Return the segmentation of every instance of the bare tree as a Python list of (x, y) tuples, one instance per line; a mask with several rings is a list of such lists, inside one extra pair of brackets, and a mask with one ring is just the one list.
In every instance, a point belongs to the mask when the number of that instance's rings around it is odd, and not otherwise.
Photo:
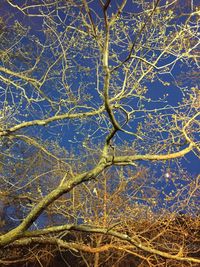
[[(89, 217), (86, 211), (87, 219), (73, 221), (70, 216), (59, 225), (50, 224), (40, 227), (38, 222), (43, 220), (42, 215), (57, 211), (58, 216), (61, 210), (56, 205), (65, 199), (67, 194), (72, 194), (74, 206), (79, 202), (73, 192), (79, 187), (87, 186), (87, 183), (95, 179), (102, 179), (102, 173), (113, 169), (119, 177), (119, 170), (131, 170), (125, 174), (128, 180), (130, 173), (139, 168), (139, 162), (158, 171), (157, 178), (162, 164), (166, 166), (165, 178), (170, 182), (174, 182), (173, 169), (169, 166), (176, 166), (180, 170), (181, 159), (192, 153), (198, 158), (199, 152), (199, 93), (195, 79), (185, 80), (179, 76), (184, 72), (198, 73), (199, 63), (198, 9), (193, 2), (178, 9), (180, 1), (110, 1), (83, 1), (20, 1), (19, 5), (15, 1), (5, 0), (3, 4), (5, 11), (0, 22), (1, 28), (0, 52), (1, 56), (0, 73), (0, 96), (1, 106), (0, 121), (2, 184), (1, 194), (8, 196), (12, 193), (20, 199), (19, 205), (23, 206), (23, 213), (18, 218), (15, 226), (0, 236), (0, 246), (27, 244), (32, 242), (63, 246), (69, 249), (81, 250), (80, 246), (75, 248), (71, 243), (66, 243), (61, 239), (49, 238), (49, 234), (62, 233), (66, 231), (76, 231), (100, 234), (100, 241), (105, 234), (128, 243), (139, 250), (157, 257), (183, 262), (199, 263), (200, 260), (185, 253), (179, 253), (180, 247), (163, 247), (156, 244), (147, 236), (147, 240), (135, 234), (130, 235), (113, 226), (101, 222), (99, 210), (91, 223), (86, 222)], [(199, 187), (197, 178), (190, 192), (191, 197), (196, 194)], [(93, 187), (93, 199), (98, 197), (97, 187)], [(11, 10), (16, 13), (13, 17), (7, 16)], [(149, 199), (153, 198), (155, 192), (151, 192)]]
[[(94, 183), (87, 183), (74, 188), (72, 192), (64, 196), (55, 202), (46, 212), (46, 217), (42, 220), (51, 226), (55, 226), (59, 223), (75, 225), (82, 223), (88, 226), (99, 225), (110, 231), (113, 230), (118, 233), (125, 233), (127, 236), (136, 238), (149, 247), (153, 246), (159, 250), (187, 258), (188, 257), (198, 257), (199, 243), (199, 217), (195, 215), (195, 211), (198, 212), (198, 208), (195, 209), (198, 183), (198, 178), (194, 181), (185, 177), (184, 182), (188, 181), (186, 186), (176, 186), (173, 195), (169, 194), (164, 197), (162, 192), (168, 191), (163, 187), (158, 189), (155, 182), (159, 177), (149, 177), (148, 170), (144, 169), (132, 170), (128, 170), (128, 179), (126, 174), (122, 168), (121, 171), (111, 173), (107, 172)], [(182, 263), (174, 258), (165, 258), (158, 254), (153, 254), (136, 247), (126, 240), (108, 234), (104, 235), (87, 231), (84, 233), (71, 230), (54, 233), (44, 239), (39, 238), (36, 236), (29, 239), (21, 239), (1, 251), (2, 263), (6, 264), (17, 263), (31, 264), (40, 260), (43, 266), (49, 266), (49, 263), (57, 265), (56, 260), (59, 254), (68, 265), (85, 266), (170, 266), (191, 266), (190, 262), (184, 262)], [(25, 196), (19, 195), (13, 199), (20, 200), (21, 205), (25, 206), (28, 197), (34, 201), (33, 206), (39, 201), (39, 197), (31, 198), (30, 193)], [(181, 179), (177, 177), (175, 183)], [(198, 264), (193, 263), (193, 266), (198, 266)], [(165, 207), (161, 205), (164, 201)], [(16, 217), (16, 210), (13, 215)]]

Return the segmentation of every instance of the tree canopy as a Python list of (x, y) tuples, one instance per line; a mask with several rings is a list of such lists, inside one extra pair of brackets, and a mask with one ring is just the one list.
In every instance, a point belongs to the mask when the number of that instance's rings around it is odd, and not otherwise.
[[(199, 236), (199, 176), (197, 167), (199, 163), (200, 103), (200, 93), (198, 87), (199, 53), (199, 8), (193, 1), (165, 0), (146, 1), (128, 0), (59, 0), (27, 1), (2, 0), (0, 15), (0, 182), (0, 245), (1, 265), (22, 263), (21, 254), (28, 263), (34, 260), (41, 266), (50, 266), (50, 257), (59, 251), (68, 258), (74, 253), (79, 261), (79, 266), (128, 266), (129, 262), (136, 266), (198, 266), (200, 260), (198, 256)], [(69, 266), (70, 262), (65, 258), (64, 263)]]

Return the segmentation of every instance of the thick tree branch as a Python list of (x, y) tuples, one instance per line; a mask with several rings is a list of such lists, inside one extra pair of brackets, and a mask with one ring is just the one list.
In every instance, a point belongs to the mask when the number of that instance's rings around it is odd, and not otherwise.
[(38, 230), (30, 232), (25, 232), (22, 236), (27, 238), (17, 241), (12, 245), (28, 245), (32, 243), (38, 243), (59, 245), (64, 247), (68, 249), (82, 250), (86, 252), (96, 253), (97, 252), (101, 252), (111, 248), (117, 248), (117, 246), (109, 245), (102, 246), (98, 248), (94, 248), (81, 244), (69, 243), (59, 239), (55, 238), (51, 238), (39, 239), (37, 236), (47, 233), (57, 232), (69, 230), (67, 231), (73, 231), (71, 230), (92, 233), (98, 233), (115, 237), (121, 240), (126, 241), (131, 244), (135, 247), (146, 252), (160, 256), (169, 259), (173, 259), (179, 261), (185, 261), (189, 262), (200, 263), (200, 259), (189, 257), (184, 257), (177, 255), (179, 254), (173, 255), (169, 253), (164, 252), (154, 248), (150, 245), (145, 244), (137, 237), (131, 237), (126, 234), (120, 233), (116, 231), (105, 228), (101, 228), (89, 225), (66, 225), (64, 226), (58, 226), (47, 228), (42, 230)]
[(62, 184), (52, 191), (41, 200), (24, 219), (21, 224), (12, 230), (5, 234), (0, 236), (0, 247), (8, 244), (12, 242), (23, 235), (24, 231), (26, 231), (47, 207), (61, 196), (66, 193), (71, 191), (74, 187), (81, 183), (85, 181), (90, 180), (98, 176), (107, 166), (107, 164), (105, 158), (102, 158), (97, 165), (97, 166), (90, 171), (83, 173), (71, 178), (70, 180), (65, 183), (60, 183)]
[[(150, 154), (126, 156), (115, 156), (113, 160), (112, 158), (112, 162), (117, 165), (123, 165), (130, 164), (135, 161), (140, 160), (142, 160), (147, 161), (145, 160), (156, 161), (169, 160), (171, 159), (180, 158), (184, 156), (188, 153), (192, 151), (192, 149), (196, 146), (192, 143), (190, 143), (189, 146), (182, 150), (177, 152), (167, 154), (159, 155), (152, 155)], [(108, 159), (111, 161), (111, 158)]]
[(57, 121), (68, 119), (79, 119), (87, 117), (94, 116), (103, 112), (104, 111), (104, 107), (100, 107), (99, 109), (87, 112), (74, 113), (74, 114), (67, 113), (50, 117), (46, 119), (36, 120), (31, 121), (23, 122), (8, 129), (4, 130), (1, 130), (0, 128), (0, 137), (3, 136), (7, 136), (19, 130), (32, 126), (44, 126), (52, 122)]

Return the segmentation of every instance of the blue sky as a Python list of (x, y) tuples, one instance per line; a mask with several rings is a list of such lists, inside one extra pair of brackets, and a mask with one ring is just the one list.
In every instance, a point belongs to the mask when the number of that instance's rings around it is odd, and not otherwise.
[[(151, 103), (145, 102), (145, 106), (149, 109), (159, 108), (167, 105), (171, 105), (176, 106), (182, 97), (182, 93), (179, 88), (177, 88), (173, 82), (173, 77), (169, 73), (163, 75), (157, 76), (162, 79), (164, 76), (164, 81), (170, 83), (170, 86), (164, 86), (160, 81), (156, 80), (152, 83), (147, 83), (148, 89), (146, 96), (152, 99), (158, 99), (163, 97), (163, 95), (168, 95), (165, 100), (165, 103), (161, 102), (154, 102), (156, 103), (150, 102)], [(5, 1), (2, 6), (1, 12), (3, 15), (8, 14), (14, 17), (7, 23), (12, 24), (17, 19), (22, 25), (30, 27), (30, 34), (36, 34), (40, 39), (42, 41), (43, 36), (41, 32), (42, 23), (42, 19), (37, 17), (30, 17), (26, 16), (19, 11), (9, 5)], [(187, 157), (189, 161), (185, 161), (185, 166), (190, 169), (193, 174), (199, 171), (198, 160), (191, 152)], [(125, 9), (125, 12), (131, 11), (135, 11), (139, 12), (141, 7), (131, 5), (129, 1)], [(88, 82), (94, 82), (91, 80), (91, 75), (87, 77), (85, 76), (82, 77), (78, 75), (76, 80), (80, 82), (84, 79), (83, 82), (87, 79)], [(179, 75), (180, 71), (180, 66), (176, 64), (173, 70), (173, 76)], [(72, 140), (73, 143), (73, 138), (71, 128), (68, 132), (68, 146)], [(100, 101), (98, 95), (94, 92), (92, 101), (90, 104)], [(92, 6), (96, 12), (99, 12), (99, 4), (94, 4), (93, 2)], [(111, 7), (110, 12), (116, 8), (115, 1), (113, 6), (111, 2)], [(188, 72), (189, 69), (185, 67), (181, 69), (181, 72)], [(124, 138), (128, 140), (130, 137), (125, 135)], [(67, 129), (64, 125), (63, 131), (67, 131), (68, 126)], [(86, 63), (89, 68), (90, 66), (90, 62)], [(53, 96), (56, 97), (56, 89)], [(77, 132), (77, 128), (75, 126), (74, 130)], [(33, 109), (37, 109), (37, 104)], [(38, 110), (38, 115), (40, 118), (40, 113)], [(192, 85), (191, 83), (190, 86), (196, 86), (196, 84)], [(193, 0), (193, 4), (195, 7), (195, 3)], [(25, 38), (22, 42), (26, 42)], [(169, 57), (166, 61), (170, 61)], [(116, 48), (117, 52), (119, 48)], [(91, 65), (91, 68), (93, 68), (93, 65)], [(194, 81), (197, 83), (199, 81)], [(81, 61), (83, 60), (81, 57)], [(102, 15), (101, 13), (98, 14)], [(122, 56), (123, 59), (123, 53)], [(65, 142), (66, 145), (66, 139)]]
[[(76, 34), (76, 48), (69, 48), (69, 70), (66, 77), (67, 86), (71, 87), (68, 93), (69, 97), (64, 96), (64, 92), (62, 80), (59, 71), (63, 70), (62, 65), (55, 66), (55, 77), (60, 77), (57, 79), (49, 79), (42, 88), (44, 93), (53, 100), (58, 100), (63, 98), (67, 105), (60, 105), (56, 104), (51, 106), (45, 99), (35, 102), (27, 103), (22, 93), (18, 94), (15, 88), (11, 88), (13, 94), (8, 91), (7, 96), (7, 100), (11, 106), (15, 101), (17, 118), (15, 120), (27, 121), (60, 114), (71, 108), (74, 108), (77, 98), (82, 106), (78, 111), (87, 111), (87, 108), (92, 108), (97, 107), (103, 104), (103, 100), (96, 87), (96, 65), (95, 57), (89, 58), (90, 52), (89, 46), (84, 49), (85, 54), (81, 55), (79, 48), (78, 36)], [(144, 94), (145, 99), (138, 97), (129, 99), (125, 99), (119, 102), (125, 108), (129, 111), (132, 106), (135, 111), (129, 125), (124, 126), (126, 130), (136, 130), (142, 122), (144, 126), (143, 130), (148, 129), (148, 136), (144, 136), (143, 141), (139, 140), (135, 142), (135, 137), (120, 131), (114, 141), (114, 145), (119, 146), (119, 153), (125, 141), (131, 147), (133, 143), (137, 153), (155, 153), (155, 149), (151, 137), (157, 139), (158, 134), (153, 123), (154, 119), (163, 117), (162, 125), (171, 123), (171, 114), (175, 111), (170, 107), (177, 106), (183, 96), (183, 92), (176, 85), (174, 78), (182, 72), (183, 78), (185, 73), (189, 72), (191, 66), (180, 62), (175, 65), (173, 69), (173, 75), (168, 72), (162, 72), (155, 73), (154, 80), (149, 78), (142, 83), (143, 88), (146, 86), (149, 90)], [(75, 120), (71, 123), (66, 121), (59, 126), (54, 122), (45, 127), (31, 127), (26, 130), (26, 133), (43, 141), (47, 140), (50, 141), (57, 140), (61, 146), (70, 152), (73, 151), (79, 156), (82, 152), (82, 157), (86, 158), (90, 156), (84, 146), (85, 142), (90, 145), (90, 149), (95, 153), (100, 150), (100, 148), (110, 125), (106, 116), (97, 116), (93, 119), (85, 120), (80, 123), (80, 120)], [(30, 27), (28, 38), (24, 37), (21, 43), (31, 50), (33, 45), (31, 64), (34, 60), (34, 54), (38, 55), (41, 51), (41, 47), (37, 46), (36, 38), (38, 38), (38, 42), (44, 42), (48, 46), (49, 40), (45, 37), (41, 30), (43, 26), (46, 31), (51, 30), (50, 26), (46, 26), (48, 22), (43, 23), (42, 18), (25, 16), (19, 11), (4, 2), (0, 11), (2, 15), (8, 14), (13, 16), (8, 22), (8, 27), (12, 26), (17, 19), (24, 28)], [(191, 151), (185, 158), (181, 160), (183, 169), (186, 169), (192, 176), (198, 174), (200, 170), (199, 159)], [(40, 67), (37, 71), (33, 72), (33, 77), (38, 78), (48, 66), (48, 60), (54, 63), (57, 42), (54, 48), (54, 53), (49, 49), (43, 54), (45, 59), (41, 59)], [(142, 162), (143, 165), (150, 167), (153, 173), (156, 169), (158, 178), (167, 170), (171, 171), (175, 164), (166, 162), (164, 165), (164, 171), (158, 164)], [(115, 93), (115, 89), (120, 92), (123, 82), (124, 69), (120, 69), (117, 74), (117, 78), (112, 80), (112, 88), (111, 95)], [(112, 44), (113, 54), (117, 54), (120, 60), (127, 56), (127, 51), (123, 51), (122, 47)], [(28, 97), (37, 98), (43, 98), (37, 92), (33, 92), (32, 87), (25, 85)], [(137, 56), (143, 56), (151, 59), (152, 51), (144, 47), (144, 49), (139, 50)], [(74, 35), (65, 36), (63, 28), (59, 25), (56, 29), (63, 39), (70, 42)], [(198, 86), (198, 80), (190, 81), (185, 91), (187, 97), (189, 98), (188, 89)], [(126, 12), (133, 11), (139, 12), (140, 8), (128, 4), (125, 10), (125, 17), (129, 15)], [(141, 46), (148, 40), (150, 29), (146, 29), (146, 35), (142, 36)], [(116, 116), (122, 124), (125, 119), (124, 112), (116, 113)], [(160, 62), (171, 62), (173, 55), (169, 55)], [(169, 138), (168, 132), (162, 132), (163, 139)], [(162, 108), (167, 107), (166, 111), (157, 112), (153, 112)], [(99, 6), (93, 3), (93, 6), (98, 13)], [(71, 18), (69, 15), (65, 22), (67, 26)], [(180, 26), (184, 20), (183, 17), (176, 26)], [(116, 63), (110, 59), (110, 63), (114, 68)], [(19, 60), (16, 64), (27, 66)], [(134, 31), (129, 34), (134, 39), (135, 35)], [(101, 88), (103, 80), (101, 76), (99, 84)], [(121, 30), (126, 26), (125, 22), (123, 25), (119, 26)], [(84, 40), (80, 40), (80, 44), (84, 46)], [(97, 131), (96, 129), (99, 124), (102, 127)], [(135, 73), (136, 80), (140, 74)], [(155, 57), (159, 52), (155, 49)], [(80, 88), (85, 90), (79, 94)], [(151, 117), (146, 120), (148, 113)], [(183, 81), (186, 85), (188, 82), (183, 79)], [(60, 17), (64, 19), (63, 12)], [(60, 53), (61, 49), (58, 45), (58, 50)], [(60, 62), (66, 65), (66, 62), (62, 61)], [(152, 125), (148, 126), (151, 120)], [(19, 80), (14, 77), (14, 81)], [(6, 95), (1, 95), (2, 99)], [(191, 109), (186, 109), (187, 113)], [(173, 186), (171, 184), (169, 192)], [(73, 55), (76, 60), (73, 61)], [(98, 70), (101, 71), (101, 65)], [(148, 102), (147, 99), (153, 100)], [(58, 18), (54, 20), (57, 22)]]

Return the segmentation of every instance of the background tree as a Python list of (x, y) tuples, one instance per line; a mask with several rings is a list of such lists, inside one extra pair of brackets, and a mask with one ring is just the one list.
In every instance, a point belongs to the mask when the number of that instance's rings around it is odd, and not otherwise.
[[(61, 223), (71, 222), (73, 225), (84, 221), (84, 224), (97, 225), (102, 225), (105, 229), (114, 230), (120, 233), (125, 233), (130, 237), (134, 236), (143, 240), (143, 244), (152, 245), (160, 250), (169, 252), (186, 257), (191, 256), (198, 256), (199, 244), (199, 217), (194, 213), (198, 211), (198, 207), (194, 208), (197, 203), (196, 198), (196, 194), (198, 179), (195, 182), (191, 179), (187, 179), (187, 184), (181, 188), (176, 188), (173, 196), (169, 195), (165, 195), (165, 202), (160, 190), (156, 189), (156, 184), (152, 185), (153, 178), (149, 179), (148, 170), (141, 169), (133, 172), (129, 171), (129, 179), (124, 172), (112, 173), (105, 173), (95, 184), (91, 183), (85, 184), (74, 189), (72, 193), (65, 196), (56, 201), (47, 212), (45, 222), (54, 226)], [(121, 240), (113, 236), (103, 235), (88, 232), (84, 233), (73, 231), (63, 231), (60, 233), (55, 233), (45, 239), (35, 237), (30, 240), (24, 239), (12, 245), (12, 250), (5, 248), (2, 252), (2, 260), (5, 264), (18, 263), (30, 264), (41, 262), (43, 266), (53, 266), (58, 264), (57, 260), (61, 257), (64, 264), (83, 266), (127, 266), (131, 265), (142, 266), (181, 266), (190, 266), (191, 263), (175, 261), (174, 259), (166, 259), (155, 254), (154, 256), (147, 252), (137, 248), (125, 240)], [(167, 207), (163, 208), (161, 204), (163, 201)], [(22, 205), (23, 198), (19, 197)], [(23, 247), (29, 244), (28, 249)], [(60, 245), (55, 247), (55, 242)], [(162, 191), (166, 190), (163, 185)], [(158, 176), (154, 179), (158, 181)], [(184, 210), (184, 214), (179, 211)]]
[[(185, 80), (180, 78), (180, 74), (187, 72), (196, 73), (199, 67), (198, 9), (193, 2), (179, 9), (179, 1), (100, 1), (27, 1), (21, 1), (20, 5), (14, 1), (8, 0), (3, 2), (4, 10), (1, 18), (8, 17), (7, 21), (1, 20), (1, 37), (0, 50), (1, 54), (0, 77), (1, 125), (0, 131), (1, 143), (1, 189), (3, 213), (13, 212), (15, 220), (10, 216), (12, 225), (1, 231), (0, 246), (22, 246), (33, 243), (49, 245), (82, 251), (80, 244), (64, 241), (65, 231), (93, 233), (90, 239), (90, 252), (93, 246), (113, 242), (113, 238), (130, 245), (151, 266), (155, 266), (161, 257), (174, 262), (178, 261), (199, 264), (199, 259), (190, 255), (190, 250), (176, 234), (173, 240), (169, 232), (177, 227), (169, 221), (169, 230), (160, 224), (161, 210), (170, 211), (180, 211), (194, 217), (195, 225), (198, 220), (195, 201), (188, 211), (190, 201), (198, 200), (199, 177), (188, 183), (190, 175), (184, 174), (182, 158), (193, 152), (196, 162), (199, 154), (199, 93), (196, 79)], [(139, 208), (142, 230), (133, 231), (130, 224), (121, 216), (116, 218), (118, 225), (108, 224), (103, 207), (110, 205), (112, 212), (116, 200), (112, 198), (112, 192), (116, 190), (119, 214), (134, 211), (138, 204), (133, 195), (129, 196), (130, 203), (122, 209), (124, 197), (117, 194), (119, 188), (127, 197), (130, 191), (126, 187), (134, 174), (148, 168), (148, 177), (143, 171), (138, 183), (133, 180), (135, 188), (143, 189), (136, 197), (141, 198)], [(107, 189), (104, 173), (115, 176)], [(148, 213), (149, 202), (158, 203), (159, 217), (155, 208)], [(99, 252), (95, 251), (95, 265), (99, 264)], [(161, 235), (150, 230), (155, 223)], [(102, 211), (93, 204), (103, 202)], [(111, 221), (115, 220), (116, 209), (110, 216)], [(11, 10), (15, 12), (13, 17), (6, 16)], [(87, 238), (81, 235), (81, 240), (87, 243)], [(121, 245), (121, 250), (126, 251), (125, 246)], [(144, 221), (147, 231), (143, 229)], [(65, 210), (64, 205), (71, 208)], [(85, 195), (90, 201), (86, 199), (82, 200)], [(173, 246), (175, 239), (178, 244)], [(99, 184), (95, 185), (94, 178)], [(143, 217), (143, 210), (147, 217)], [(85, 262), (90, 262), (89, 257)]]

